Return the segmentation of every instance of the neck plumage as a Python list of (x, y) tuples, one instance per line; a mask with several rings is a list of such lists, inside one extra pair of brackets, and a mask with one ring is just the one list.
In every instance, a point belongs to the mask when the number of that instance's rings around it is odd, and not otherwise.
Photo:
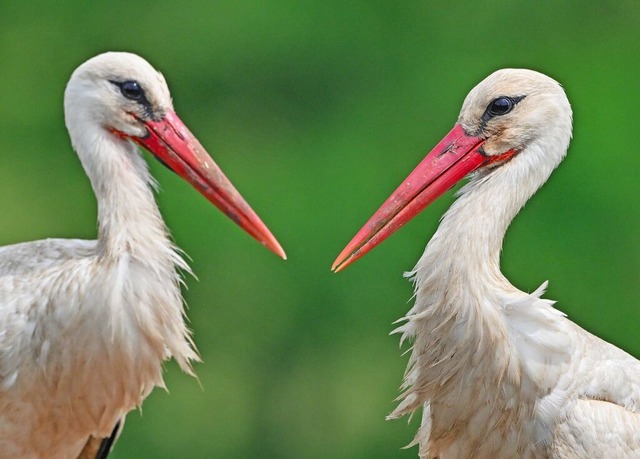
[[(158, 256), (171, 245), (166, 227), (162, 219), (153, 195), (154, 182), (143, 159), (132, 142), (117, 137), (98, 127), (92, 135), (88, 134), (73, 136), (75, 148), (90, 179), (98, 203), (98, 245), (102, 256), (117, 256), (123, 252), (127, 252), (137, 258), (146, 258), (155, 252)], [(157, 251), (160, 246), (166, 249)]]
[(435, 284), (439, 290), (448, 291), (459, 289), (483, 294), (489, 289), (514, 289), (500, 271), (500, 254), (506, 230), (519, 211), (550, 175), (557, 163), (544, 160), (549, 157), (542, 145), (533, 144), (510, 161), (494, 169), (480, 172), (459, 192), (459, 197), (446, 213), (414, 271), (417, 293), (420, 298), (422, 290), (430, 290), (429, 284)]

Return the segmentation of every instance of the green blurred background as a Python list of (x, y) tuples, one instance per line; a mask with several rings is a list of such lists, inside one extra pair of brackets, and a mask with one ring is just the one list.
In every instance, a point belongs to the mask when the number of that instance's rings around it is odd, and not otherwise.
[(157, 389), (147, 400), (141, 413), (131, 412), (113, 458), (416, 458), (416, 449), (399, 449), (411, 441), (418, 420), (386, 422), (383, 417), (392, 410), (406, 362), (390, 324), (410, 308), (412, 289), (401, 273), (412, 268), (453, 197), (450, 192), (379, 248), (341, 274), (329, 272), (334, 257), (420, 159), (452, 127), (467, 91), (493, 70), (503, 67), (529, 67), (549, 74), (564, 84), (574, 108), (575, 138), (566, 161), (514, 222), (504, 244), (503, 269), (515, 285), (528, 292), (550, 279), (548, 295), (576, 322), (638, 356), (640, 244), (638, 110), (640, 103), (640, 6), (637, 1), (403, 1), (194, 1), (24, 2), (0, 1), (0, 172), (1, 244), (48, 237), (95, 237), (95, 203), (90, 186), (70, 145), (63, 122), (62, 94), (70, 73), (87, 58), (109, 49), (140, 53), (167, 76), (177, 111), (283, 244), (290, 258), (285, 263), (262, 248), (183, 182), (153, 160), (151, 166), (163, 189), (157, 200), (177, 242), (190, 256), (199, 280), (188, 279), (189, 316), (204, 363), (196, 366), (200, 382), (181, 373), (174, 363), (166, 365), (169, 394)]

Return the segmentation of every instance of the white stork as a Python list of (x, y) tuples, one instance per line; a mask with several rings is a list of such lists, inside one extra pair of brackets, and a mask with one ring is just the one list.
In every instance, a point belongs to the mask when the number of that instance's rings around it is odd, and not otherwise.
[(404, 381), (400, 405), (388, 417), (396, 418), (422, 408), (422, 423), (413, 444), (418, 444), (420, 458), (619, 458), (640, 457), (640, 361), (579, 327), (553, 307), (553, 301), (541, 298), (547, 283), (530, 294), (515, 288), (500, 271), (499, 258), (505, 230), (528, 199), (535, 193), (565, 156), (571, 136), (572, 112), (562, 87), (549, 77), (530, 70), (504, 69), (491, 74), (467, 95), (454, 129), (434, 148), (353, 239), (335, 261), (333, 268), (339, 271), (369, 251), (470, 172), (471, 178), (445, 216), (411, 275), (415, 284), (415, 304), (403, 319), (407, 322), (395, 330), (414, 342)]
[(167, 85), (162, 75), (141, 57), (127, 53), (105, 53), (88, 60), (74, 72), (64, 93), (65, 121), (74, 147), (91, 182), (98, 203), (98, 240), (50, 239), (0, 247), (0, 458), (25, 459), (105, 458), (127, 412), (139, 405), (155, 386), (163, 386), (162, 363), (172, 356), (186, 373), (193, 374), (191, 363), (199, 358), (184, 320), (180, 270), (190, 272), (171, 240), (152, 194), (155, 184), (136, 145), (142, 145), (265, 246), (285, 259), (281, 246), (174, 112)]

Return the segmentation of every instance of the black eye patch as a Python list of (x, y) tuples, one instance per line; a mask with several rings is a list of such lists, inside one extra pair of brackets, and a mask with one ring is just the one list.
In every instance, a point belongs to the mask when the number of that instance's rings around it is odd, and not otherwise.
[(513, 97), (505, 96), (501, 96), (496, 98), (490, 102), (482, 116), (481, 121), (482, 130), (492, 118), (505, 115), (512, 111), (519, 102), (527, 96), (517, 96)]
[(485, 111), (483, 118), (487, 115), (490, 117), (501, 116), (506, 114), (513, 110), (517, 103), (526, 97), (524, 96), (510, 97), (506, 96), (502, 96), (493, 100), (488, 106)]
[(153, 118), (153, 107), (147, 98), (144, 90), (140, 84), (136, 80), (114, 81), (110, 80), (110, 82), (119, 88), (121, 93), (126, 99), (139, 103), (143, 108), (146, 114), (149, 118)]
[(487, 109), (489, 113), (493, 116), (498, 116), (503, 115), (511, 111), (515, 105), (514, 101), (507, 97), (501, 97), (496, 99), (489, 105)]
[(145, 96), (144, 92), (137, 81), (124, 81), (119, 85), (122, 95), (128, 99), (136, 101), (142, 100)]

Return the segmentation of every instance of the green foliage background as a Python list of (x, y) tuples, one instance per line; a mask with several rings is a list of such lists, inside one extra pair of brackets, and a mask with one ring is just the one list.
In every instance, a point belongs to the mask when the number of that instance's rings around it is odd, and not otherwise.
[(1, 1), (0, 6), (0, 244), (50, 237), (95, 238), (95, 201), (63, 125), (62, 94), (70, 73), (84, 60), (106, 50), (126, 50), (141, 54), (166, 75), (179, 114), (285, 246), (290, 260), (283, 262), (259, 246), (182, 181), (154, 161), (151, 166), (163, 189), (157, 199), (176, 240), (190, 256), (199, 280), (188, 279), (189, 316), (204, 363), (196, 367), (200, 382), (181, 373), (173, 363), (167, 365), (168, 394), (158, 389), (147, 399), (141, 414), (131, 412), (113, 458), (417, 458), (416, 449), (399, 449), (410, 441), (418, 422), (386, 422), (383, 417), (392, 410), (406, 361), (395, 336), (388, 336), (392, 323), (410, 308), (412, 289), (401, 273), (412, 268), (453, 197), (450, 192), (379, 248), (341, 274), (328, 270), (335, 256), (421, 158), (452, 127), (465, 94), (497, 67), (528, 67), (551, 75), (565, 86), (574, 109), (574, 140), (566, 161), (514, 222), (504, 244), (503, 268), (514, 284), (530, 292), (549, 278), (548, 295), (576, 322), (638, 356), (640, 243), (638, 109), (640, 105), (640, 6), (636, 0), (590, 2), (572, 1), (280, 1), (227, 0), (215, 1)]

